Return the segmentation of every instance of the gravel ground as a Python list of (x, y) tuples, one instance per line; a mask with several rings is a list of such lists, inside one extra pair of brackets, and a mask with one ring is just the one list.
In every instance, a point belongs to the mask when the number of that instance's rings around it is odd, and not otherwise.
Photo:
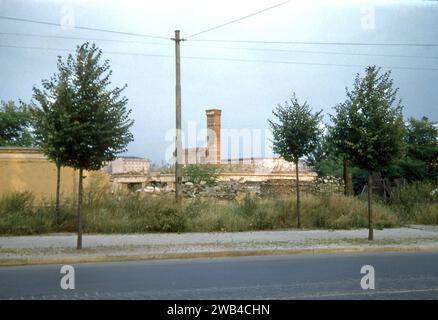
[(129, 259), (158, 259), (188, 256), (192, 257), (203, 256), (216, 256), (262, 254), (278, 254), (282, 252), (321, 252), (325, 250), (339, 251), (394, 250), (438, 250), (438, 227), (425, 227), (418, 225), (406, 228), (375, 230), (375, 241), (371, 242), (367, 240), (368, 230), (364, 229), (356, 230), (298, 230), (221, 233), (147, 234), (107, 235), (83, 235), (83, 250), (76, 250), (76, 234), (56, 234), (36, 236), (0, 237), (0, 265), (9, 265), (43, 263), (78, 262), (111, 261)]
[[(368, 235), (368, 229), (362, 229), (358, 230), (338, 230), (334, 231), (324, 230), (303, 230), (240, 232), (208, 233), (186, 233), (180, 234), (170, 233), (110, 235), (83, 235), (83, 242), (84, 248), (88, 248), (114, 246), (139, 246), (182, 245), (225, 244), (263, 242), (305, 242), (309, 240), (319, 240), (323, 241), (328, 240), (366, 239)], [(76, 244), (76, 234), (51, 234), (53, 235), (6, 237), (0, 237), (0, 248), (74, 248)], [(425, 227), (419, 226), (414, 226), (411, 228), (402, 228), (379, 230), (375, 230), (375, 240), (389, 240), (436, 239), (438, 242), (438, 228)]]

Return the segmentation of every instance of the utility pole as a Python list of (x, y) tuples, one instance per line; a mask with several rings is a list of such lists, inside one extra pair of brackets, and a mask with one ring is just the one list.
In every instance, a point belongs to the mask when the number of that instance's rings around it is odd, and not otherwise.
[(175, 42), (175, 48), (176, 70), (176, 85), (175, 89), (176, 97), (176, 134), (175, 167), (175, 179), (176, 201), (182, 208), (182, 152), (181, 129), (181, 90), (180, 67), (180, 42), (181, 42), (179, 30), (175, 30), (175, 38), (173, 39)]

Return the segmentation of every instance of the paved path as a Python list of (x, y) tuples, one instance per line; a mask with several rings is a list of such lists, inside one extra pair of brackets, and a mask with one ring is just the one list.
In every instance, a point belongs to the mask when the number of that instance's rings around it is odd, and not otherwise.
[[(90, 248), (102, 246), (159, 245), (208, 244), (224, 244), (248, 242), (301, 242), (309, 240), (332, 240), (355, 239), (367, 239), (368, 235), (368, 229), (362, 229), (358, 230), (337, 230), (333, 231), (325, 230), (303, 230), (240, 232), (206, 233), (160, 233), (138, 234), (114, 235), (84, 235), (83, 242), (84, 248)], [(51, 248), (74, 247), (76, 244), (76, 238), (75, 234), (66, 234), (62, 235), (32, 236), (6, 237), (0, 237), (0, 248)], [(438, 228), (423, 228), (417, 225), (416, 228), (400, 228), (379, 230), (375, 230), (375, 240), (414, 239), (429, 239), (436, 238), (438, 241)]]
[(364, 229), (358, 230), (341, 230), (337, 231), (319, 230), (299, 231), (301, 230), (221, 233), (150, 234), (118, 235), (83, 235), (83, 250), (76, 250), (76, 234), (12, 237), (0, 237), (0, 265), (13, 265), (55, 263), (69, 262), (73, 263), (157, 259), (255, 255), (303, 253), (351, 252), (364, 251), (397, 251), (438, 250), (438, 229), (430, 228), (425, 229), (420, 226), (413, 228), (407, 228), (375, 230), (375, 241), (369, 242), (367, 239), (368, 231)]
[[(438, 252), (394, 253), (307, 255), (176, 260), (107, 263), (103, 264), (75, 264), (75, 290), (61, 290), (60, 285), (60, 265), (29, 266), (21, 267), (0, 267), (0, 299), (200, 299), (415, 299), (419, 298), (438, 299)], [(360, 270), (363, 265), (372, 265), (375, 270), (375, 290), (362, 290), (360, 284), (361, 277)]]

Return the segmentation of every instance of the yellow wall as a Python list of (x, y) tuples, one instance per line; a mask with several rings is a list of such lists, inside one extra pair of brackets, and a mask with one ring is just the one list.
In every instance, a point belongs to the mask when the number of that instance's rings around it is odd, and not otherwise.
[[(56, 191), (56, 165), (45, 157), (38, 149), (28, 148), (0, 147), (0, 198), (7, 193), (29, 191), (38, 199), (54, 199)], [(78, 171), (68, 167), (62, 167), (61, 172), (61, 194), (64, 196), (72, 196), (77, 190)], [(89, 179), (85, 179), (84, 184), (89, 183)], [(84, 174), (89, 177), (89, 172)]]

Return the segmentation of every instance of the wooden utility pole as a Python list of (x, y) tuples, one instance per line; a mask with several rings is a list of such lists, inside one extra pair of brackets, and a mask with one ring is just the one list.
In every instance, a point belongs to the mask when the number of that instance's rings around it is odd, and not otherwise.
[(180, 42), (181, 42), (179, 30), (175, 30), (175, 38), (173, 39), (175, 42), (176, 73), (176, 112), (176, 134), (175, 167), (175, 180), (176, 200), (179, 205), (182, 205), (182, 152), (181, 129), (181, 90), (180, 67)]

